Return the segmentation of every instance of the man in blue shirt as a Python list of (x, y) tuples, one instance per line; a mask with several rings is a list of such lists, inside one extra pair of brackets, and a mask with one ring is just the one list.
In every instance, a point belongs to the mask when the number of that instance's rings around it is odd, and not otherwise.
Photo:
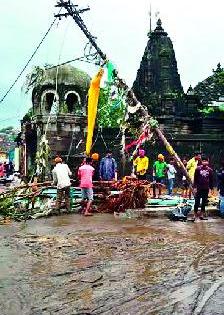
[(111, 180), (115, 180), (117, 175), (117, 164), (114, 158), (112, 158), (112, 152), (109, 150), (108, 150), (105, 157), (101, 160), (100, 165), (100, 180), (111, 181)]

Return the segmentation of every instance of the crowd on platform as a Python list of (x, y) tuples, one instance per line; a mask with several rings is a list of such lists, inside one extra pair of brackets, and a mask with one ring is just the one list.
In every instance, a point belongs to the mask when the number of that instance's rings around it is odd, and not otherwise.
[[(199, 153), (195, 153), (195, 155), (188, 161), (184, 159), (182, 161), (185, 166), (188, 173), (188, 176), (191, 180), (191, 184), (184, 174), (182, 176), (182, 197), (190, 199), (193, 195), (195, 199), (194, 210), (195, 218), (205, 219), (205, 208), (210, 190), (213, 195), (214, 179), (214, 172), (209, 163), (209, 159)], [(78, 170), (78, 176), (82, 192), (83, 206), (83, 214), (86, 216), (92, 215), (91, 208), (93, 197), (93, 180), (110, 181), (117, 181), (117, 164), (110, 151), (108, 151), (105, 157), (99, 161), (99, 156), (96, 152), (90, 157), (85, 158)], [(153, 198), (160, 198), (164, 188), (167, 188), (167, 194), (171, 196), (173, 195), (174, 184), (178, 166), (173, 157), (167, 163), (165, 157), (160, 153), (152, 167), (152, 177)], [(59, 211), (64, 197), (66, 202), (66, 207), (69, 211), (70, 205), (70, 188), (71, 182), (70, 180), (71, 172), (66, 164), (65, 165), (60, 157), (56, 157), (55, 161), (56, 165), (52, 172), (55, 186), (57, 184), (58, 193), (57, 202), (57, 210)], [(131, 176), (141, 180), (147, 180), (147, 174), (149, 171), (149, 160), (143, 149), (139, 149), (137, 154), (133, 158), (133, 168)], [(224, 200), (224, 161), (220, 170), (216, 172), (218, 180), (218, 188), (220, 196), (220, 200)], [(201, 206), (200, 213), (198, 210), (201, 202)]]
[[(205, 156), (199, 153), (195, 153), (193, 157), (189, 160), (183, 159), (182, 162), (187, 171), (188, 175), (183, 173), (181, 176), (181, 183), (177, 187), (182, 189), (181, 194), (184, 199), (191, 199), (193, 196), (195, 200), (194, 207), (195, 218), (199, 217), (204, 220), (205, 208), (208, 199), (209, 189), (213, 195), (214, 181), (214, 174), (218, 180), (218, 187), (220, 202), (224, 205), (224, 159), (221, 163), (221, 168), (215, 172), (209, 164), (209, 159)], [(174, 191), (176, 177), (178, 172), (179, 166), (175, 159), (171, 157), (167, 162), (163, 154), (159, 154), (150, 169), (149, 159), (146, 155), (145, 150), (139, 149), (132, 157), (132, 168), (131, 177), (141, 181), (149, 180), (152, 188), (152, 198), (160, 198), (164, 192), (172, 198)], [(108, 150), (105, 156), (100, 161), (98, 153), (93, 153), (91, 157), (84, 158), (78, 170), (78, 174), (73, 174), (78, 176), (82, 193), (83, 207), (83, 214), (86, 216), (92, 215), (91, 209), (93, 198), (93, 181), (117, 181), (118, 177), (118, 169), (116, 160), (113, 157), (112, 151)], [(57, 186), (57, 195), (56, 210), (60, 211), (63, 199), (68, 212), (70, 209), (70, 192), (71, 180), (70, 178), (72, 174), (67, 164), (63, 163), (62, 157), (57, 156), (55, 159), (55, 166), (52, 172), (53, 180), (53, 184)], [(0, 163), (0, 179), (4, 177), (9, 178), (14, 174), (14, 167), (12, 162), (6, 163)], [(201, 203), (200, 212), (198, 210)]]

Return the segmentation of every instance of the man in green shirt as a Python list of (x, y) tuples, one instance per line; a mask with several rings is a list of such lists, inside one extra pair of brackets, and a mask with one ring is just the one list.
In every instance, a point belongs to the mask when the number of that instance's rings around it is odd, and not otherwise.
[(158, 198), (161, 196), (161, 190), (162, 186), (165, 182), (166, 175), (167, 169), (167, 163), (166, 163), (163, 155), (161, 154), (159, 154), (157, 159), (158, 160), (154, 162), (153, 169), (153, 179), (154, 183), (153, 188), (153, 198), (156, 198), (156, 188), (157, 186), (159, 191)]

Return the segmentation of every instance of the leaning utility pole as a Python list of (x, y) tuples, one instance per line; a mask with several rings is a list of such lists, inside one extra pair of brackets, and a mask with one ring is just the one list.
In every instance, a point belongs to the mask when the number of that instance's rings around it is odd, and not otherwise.
[[(145, 123), (149, 122), (150, 126), (154, 131), (157, 135), (160, 140), (162, 141), (170, 155), (174, 157), (177, 162), (183, 173), (186, 177), (191, 186), (192, 182), (188, 174), (186, 169), (178, 155), (174, 150), (171, 145), (167, 140), (161, 130), (159, 129), (158, 124), (149, 114), (147, 108), (140, 103), (137, 99), (132, 89), (128, 87), (124, 80), (119, 77), (116, 71), (116, 79), (120, 87), (124, 89), (127, 93), (128, 104), (130, 109), (130, 113), (138, 113), (140, 116), (142, 121)], [(78, 5), (74, 5), (71, 0), (58, 0), (56, 7), (64, 8), (67, 11), (64, 13), (55, 15), (55, 17), (60, 17), (58, 18), (71, 16), (74, 20), (81, 30), (83, 32), (102, 60), (102, 64), (106, 64), (107, 60), (106, 54), (104, 54), (97, 44), (96, 39), (89, 31), (80, 15), (82, 13), (91, 9), (89, 7), (84, 9), (78, 9)]]

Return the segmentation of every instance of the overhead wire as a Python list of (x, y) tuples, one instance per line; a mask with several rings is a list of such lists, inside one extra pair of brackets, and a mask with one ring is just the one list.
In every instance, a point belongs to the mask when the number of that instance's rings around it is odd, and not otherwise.
[[(0, 100), (0, 103), (2, 103), (11, 91), (24, 72), (30, 63), (37, 52), (47, 36), (53, 27), (55, 23), (58, 18), (56, 16), (53, 21), (50, 25), (48, 29), (35, 49), (31, 56), (28, 60), (25, 65), (17, 76), (16, 78), (10, 86), (6, 92)], [(59, 14), (62, 9), (60, 7)]]
[(16, 116), (13, 116), (0, 120), (0, 124), (2, 122), (11, 121), (13, 119), (18, 118), (18, 115), (14, 115)]
[(84, 48), (83, 53), (84, 54), (80, 57), (75, 58), (64, 62), (63, 63), (59, 63), (56, 65), (51, 66), (44, 68), (47, 70), (54, 69), (54, 68), (62, 66), (67, 64), (70, 63), (77, 61), (85, 62), (90, 63), (96, 65), (100, 65), (98, 58), (98, 56), (96, 52), (93, 53), (91, 52), (92, 48), (87, 52), (86, 51), (87, 47), (89, 43), (87, 43)]

